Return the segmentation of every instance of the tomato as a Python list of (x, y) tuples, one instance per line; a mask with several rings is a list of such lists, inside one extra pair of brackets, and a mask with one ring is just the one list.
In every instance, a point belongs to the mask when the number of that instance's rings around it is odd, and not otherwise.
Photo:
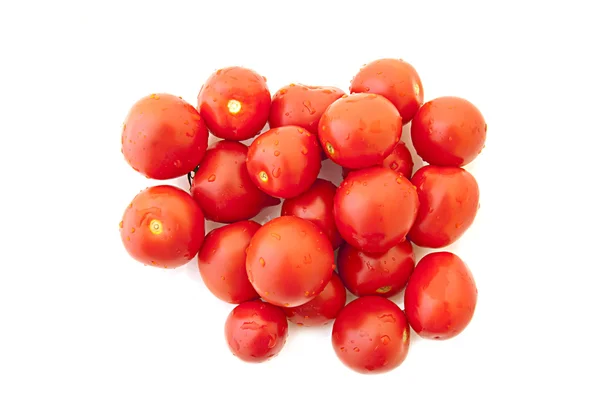
[(339, 314), (334, 323), (332, 333), (332, 343), (337, 356), (346, 366), (360, 373), (381, 373), (389, 371), (399, 366), (405, 359), (408, 353), (410, 341), (410, 330), (404, 313), (397, 305), (385, 298), (376, 296), (365, 296), (350, 302)]
[[(391, 154), (384, 159), (381, 166), (386, 167), (401, 174), (407, 178), (411, 177), (414, 165), (410, 151), (404, 143), (401, 140), (394, 148)], [(342, 168), (342, 175), (345, 179), (352, 169)]]
[(390, 169), (381, 167), (374, 167), (351, 172), (337, 191), (334, 200), (334, 216), (337, 228), (343, 239), (353, 246), (363, 251), (371, 253), (383, 253), (404, 240), (416, 217), (419, 205), (418, 197), (415, 188), (408, 179)]
[(272, 220), (268, 222), (258, 230), (252, 239), (247, 251), (246, 266), (249, 279), (255, 289), (264, 300), (273, 304), (286, 307), (295, 307), (306, 303), (319, 294), (325, 287), (331, 278), (332, 273), (335, 266), (333, 250), (327, 237), (316, 225), (309, 221), (293, 216), (284, 216)]
[(337, 187), (331, 182), (321, 179), (317, 179), (311, 187), (305, 192), (293, 198), (286, 199), (283, 203), (281, 211), (281, 216), (293, 215), (313, 222), (325, 232), (331, 243), (334, 250), (338, 248), (342, 242), (342, 240), (337, 229), (333, 215), (333, 202)]
[(400, 292), (406, 285), (415, 265), (415, 258), (411, 243), (405, 240), (384, 253), (376, 254), (365, 253), (347, 244), (340, 248), (337, 261), (340, 276), (348, 290), (357, 296), (377, 295), (385, 297), (390, 297)]
[(246, 250), (252, 237), (261, 226), (261, 225), (253, 221), (242, 221), (214, 229), (206, 235), (204, 242), (198, 254), (198, 267), (202, 278), (207, 287), (217, 298), (230, 303), (237, 304), (260, 297), (249, 282), (246, 270)]
[(215, 136), (225, 139), (237, 141), (245, 140), (253, 137), (260, 132), (268, 120), (271, 101), (270, 93), (266, 83), (266, 79), (250, 69), (236, 66), (218, 70), (210, 76), (201, 89), (198, 95), (198, 108), (209, 129)]
[(420, 77), (412, 65), (400, 59), (380, 59), (363, 66), (351, 82), (350, 93), (372, 93), (384, 96), (392, 102), (398, 110), (402, 118), (403, 123), (405, 124), (412, 120), (419, 108), (423, 103), (423, 88)]
[(335, 318), (346, 304), (346, 290), (340, 279), (334, 271), (329, 282), (321, 293), (309, 302), (298, 307), (288, 308), (283, 308), (284, 312), (290, 320), (300, 326), (319, 326), (324, 325)]
[(463, 331), (469, 324), (475, 311), (478, 294), (477, 288), (471, 272), (461, 258), (451, 252), (436, 252), (427, 255), (418, 263), (406, 287), (404, 301), (406, 313), (411, 327), (422, 337), (432, 339), (448, 339), (454, 337)]
[(127, 115), (123, 126), (122, 137), (122, 152), (126, 160), (132, 168), (149, 178), (160, 180), (170, 179), (182, 176), (193, 170), (201, 161), (206, 151), (208, 140), (208, 131), (197, 110), (191, 105), (179, 97), (168, 94), (152, 94), (141, 99), (134, 104)]
[(241, 303), (231, 311), (225, 323), (225, 334), (228, 345), (232, 353), (241, 360), (255, 363), (267, 361), (279, 353), (285, 344), (288, 334), (288, 323), (285, 315), (280, 308), (258, 300)]
[(479, 191), (476, 179), (464, 169), (456, 167), (442, 167), (428, 165), (418, 170), (413, 177), (412, 182), (417, 188), (419, 199), (421, 205), (414, 224), (408, 235), (410, 240), (417, 245), (422, 247), (439, 248), (449, 245), (457, 241), (473, 223), (479, 207)]
[(292, 126), (285, 126), (272, 129), (262, 134), (253, 141), (249, 148), (246, 162), (248, 171), (253, 182), (262, 190), (268, 194), (276, 197), (287, 198), (296, 196), (307, 190), (315, 181), (320, 171), (321, 165), (320, 155), (321, 151), (316, 137), (303, 128)]
[(341, 166), (354, 169), (358, 169), (381, 164), (386, 157), (391, 153), (400, 139), (402, 132), (402, 118), (392, 103), (384, 97), (374, 94), (353, 94), (341, 98), (330, 105), (324, 113), (319, 122), (319, 136), (321, 144), (330, 159)]
[(316, 135), (318, 132), (318, 124), (322, 115), (329, 105), (345, 94), (340, 88), (325, 86), (308, 86), (300, 84), (290, 84), (277, 91), (273, 97), (269, 119), (269, 124), (271, 128), (292, 125), (299, 126)]
[(411, 126), (411, 135), (413, 144), (418, 155), (425, 161), (433, 165), (462, 167), (474, 160), (482, 150), (486, 141), (487, 125), (480, 111), (471, 103), (464, 99), (456, 97), (440, 97), (424, 104), (415, 116)]
[(225, 141), (219, 141), (208, 149), (204, 158), (194, 176), (191, 187), (192, 196), (202, 208), (207, 219), (223, 223), (229, 223), (249, 219), (256, 216), (263, 208), (279, 204), (280, 200), (266, 194), (256, 187), (248, 173), (246, 165), (246, 159), (249, 148), (239, 142)]
[(179, 188), (169, 185), (159, 185), (142, 191), (135, 197), (125, 211), (120, 226), (121, 239), (127, 251), (134, 259), (147, 265), (168, 268), (173, 268), (186, 264), (197, 254), (203, 242), (205, 229), (203, 212), (189, 194)]

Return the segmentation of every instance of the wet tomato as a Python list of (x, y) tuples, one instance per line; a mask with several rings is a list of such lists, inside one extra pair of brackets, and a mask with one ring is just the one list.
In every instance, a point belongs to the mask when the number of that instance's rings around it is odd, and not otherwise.
[(470, 102), (464, 99), (456, 97), (440, 97), (424, 104), (417, 113), (411, 125), (411, 135), (413, 144), (418, 155), (425, 161), (433, 165), (444, 166), (463, 166), (474, 160), (484, 147), (487, 130), (487, 125), (480, 111)]
[(329, 158), (341, 166), (353, 169), (357, 169), (382, 164), (383, 160), (390, 154), (400, 139), (402, 132), (402, 119), (398, 111), (391, 102), (384, 97), (374, 94), (354, 94), (340, 98), (330, 105), (324, 113), (319, 123), (319, 136), (321, 144)]
[(269, 124), (271, 128), (283, 126), (294, 125), (304, 128), (311, 133), (316, 135), (318, 132), (318, 124), (322, 115), (329, 105), (345, 94), (340, 88), (325, 86), (308, 86), (301, 84), (290, 84), (277, 91), (273, 97), (272, 102), (269, 120)]
[(267, 361), (279, 353), (285, 344), (288, 333), (288, 323), (285, 315), (281, 309), (270, 304), (258, 300), (241, 303), (230, 312), (225, 324), (225, 334), (228, 345), (232, 353), (241, 360), (255, 363)]
[(197, 110), (191, 105), (180, 98), (169, 94), (153, 94), (137, 101), (130, 110), (125, 120), (122, 133), (122, 151), (127, 162), (137, 171), (149, 178), (160, 180), (170, 179), (182, 176), (193, 170), (201, 161), (206, 151), (208, 140), (208, 131)]
[[(404, 142), (400, 141), (394, 148), (391, 154), (384, 159), (381, 165), (401, 174), (407, 178), (411, 177), (414, 165), (411, 154)], [(345, 179), (352, 169), (342, 168), (342, 175)]]
[(455, 254), (448, 252), (436, 252), (427, 255), (418, 263), (408, 283), (405, 293), (404, 303), (407, 317), (412, 328), (422, 337), (432, 339), (449, 339), (461, 333), (471, 321), (476, 307), (478, 292), (471, 272), (463, 261)]
[(412, 178), (412, 183), (416, 186), (420, 204), (420, 208), (415, 222), (408, 235), (410, 240), (418, 246), (434, 248), (440, 248), (456, 242), (472, 224), (476, 216), (479, 205), (479, 191), (477, 182), (471, 174), (462, 168), (454, 167), (442, 167), (428, 165), (418, 170)]
[(306, 130), (295, 126), (285, 126), (272, 129), (258, 136), (249, 147), (246, 165), (251, 178), (256, 185), (264, 192), (275, 197), (288, 198), (296, 196), (307, 190), (315, 182), (321, 167), (320, 148), (317, 138)]
[(402, 118), (403, 123), (405, 124), (412, 120), (419, 108), (423, 103), (423, 88), (420, 77), (413, 66), (407, 62), (399, 59), (392, 59), (388, 58), (374, 61), (362, 67), (352, 81), (350, 88), (350, 93), (363, 93), (367, 92), (381, 95), (390, 100), (398, 110)]
[(271, 97), (266, 83), (266, 79), (250, 69), (235, 66), (218, 70), (210, 76), (201, 89), (198, 96), (198, 108), (209, 129), (215, 136), (225, 139), (237, 141), (246, 140), (258, 134), (265, 125), (269, 116)]
[(273, 206), (279, 204), (280, 200), (269, 196), (256, 187), (248, 173), (246, 163), (248, 148), (241, 143), (229, 141), (219, 141), (211, 146), (207, 151), (205, 156), (194, 176), (191, 187), (191, 194), (204, 211), (206, 218), (217, 222), (228, 223), (249, 219), (257, 215), (264, 207)]
[(409, 326), (404, 313), (397, 305), (385, 298), (374, 296), (365, 296), (350, 302), (339, 314), (334, 323), (332, 333), (332, 343), (337, 356), (346, 366), (360, 373), (381, 373), (389, 371), (399, 366), (405, 359), (408, 353), (410, 341), (410, 333)]
[(345, 244), (340, 249), (337, 260), (339, 274), (345, 285), (351, 293), (357, 296), (377, 295), (385, 297), (390, 297), (400, 292), (406, 285), (415, 265), (415, 258), (411, 243), (405, 240), (384, 253), (374, 254), (362, 252), (350, 245)]
[(125, 211), (120, 226), (120, 230), (122, 241), (127, 251), (134, 259), (147, 265), (168, 268), (173, 268), (186, 264), (197, 254), (203, 242), (205, 229), (203, 213), (201, 209), (187, 192), (170, 185), (160, 185), (144, 190), (136, 195)]
[(331, 182), (321, 179), (317, 179), (311, 187), (306, 191), (298, 196), (285, 200), (282, 205), (281, 216), (292, 215), (311, 221), (324, 231), (329, 239), (334, 250), (338, 248), (342, 242), (341, 236), (337, 230), (333, 214), (333, 202), (337, 187)]
[(246, 250), (252, 237), (261, 226), (253, 221), (241, 221), (214, 229), (206, 235), (203, 245), (198, 254), (198, 268), (205, 285), (217, 298), (230, 303), (237, 304), (260, 297), (249, 282), (246, 270)]
[(326, 235), (312, 222), (293, 216), (284, 216), (269, 221), (256, 232), (249, 245), (246, 261), (246, 267), (249, 279), (255, 289), (266, 302), (285, 307), (296, 307), (308, 302), (319, 294), (325, 287), (331, 278), (334, 266), (334, 257), (332, 247)]
[(346, 242), (363, 251), (371, 253), (383, 253), (404, 240), (416, 217), (419, 206), (418, 198), (415, 187), (403, 176), (387, 168), (379, 167), (374, 167), (351, 172), (337, 191), (334, 200), (334, 216), (339, 233)]

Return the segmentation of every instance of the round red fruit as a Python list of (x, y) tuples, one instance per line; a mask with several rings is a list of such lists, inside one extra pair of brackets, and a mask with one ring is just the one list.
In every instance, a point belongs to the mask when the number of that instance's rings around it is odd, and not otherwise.
[[(401, 141), (394, 148), (391, 154), (385, 158), (381, 166), (389, 168), (394, 171), (397, 172), (410, 179), (414, 165), (410, 151), (405, 144)], [(348, 174), (352, 171), (352, 169), (342, 168), (343, 172), (342, 173), (343, 178), (346, 178)]]

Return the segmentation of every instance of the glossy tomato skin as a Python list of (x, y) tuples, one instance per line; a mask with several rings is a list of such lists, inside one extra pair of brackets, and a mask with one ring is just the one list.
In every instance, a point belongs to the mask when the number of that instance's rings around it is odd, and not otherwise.
[(422, 82), (415, 68), (409, 63), (399, 59), (386, 58), (377, 60), (363, 66), (351, 82), (350, 93), (372, 93), (382, 95), (391, 101), (397, 108), (402, 118), (403, 123), (405, 124), (412, 120), (419, 108), (423, 103), (424, 98)]
[(217, 228), (208, 233), (198, 254), (198, 266), (202, 279), (209, 290), (218, 298), (229, 303), (236, 304), (259, 298), (259, 296), (249, 282), (246, 270), (246, 250), (252, 237), (261, 225), (253, 221), (242, 221)]
[(285, 344), (288, 334), (288, 323), (285, 315), (280, 308), (258, 300), (241, 303), (230, 312), (225, 324), (225, 335), (230, 350), (235, 356), (244, 361), (257, 363), (266, 361), (277, 355)]
[(390, 154), (400, 139), (402, 132), (402, 119), (398, 111), (391, 102), (384, 97), (374, 94), (366, 94), (360, 93), (340, 98), (329, 106), (321, 118), (319, 124), (319, 139), (328, 157), (341, 166), (353, 169), (358, 169), (381, 164), (386, 157)]
[(206, 151), (208, 140), (208, 131), (197, 110), (190, 104), (178, 97), (165, 93), (149, 95), (139, 100), (133, 105), (125, 119), (122, 134), (122, 151), (127, 162), (137, 171), (149, 178), (160, 180), (170, 179), (182, 176), (193, 170), (201, 161)]
[(148, 188), (137, 194), (125, 211), (120, 226), (120, 231), (123, 244), (131, 257), (144, 264), (158, 267), (173, 268), (186, 264), (197, 254), (204, 240), (205, 222), (202, 210), (187, 192), (170, 185), (160, 185)]
[(405, 293), (404, 303), (407, 317), (412, 328), (423, 338), (444, 340), (454, 337), (463, 331), (471, 321), (476, 307), (478, 292), (471, 272), (466, 265), (458, 256), (449, 252), (436, 252), (427, 255), (418, 263), (408, 283)]
[(222, 223), (229, 223), (249, 219), (256, 216), (263, 208), (279, 204), (280, 200), (269, 196), (255, 186), (247, 171), (246, 162), (248, 147), (241, 143), (230, 141), (219, 141), (211, 146), (207, 151), (205, 156), (193, 178), (191, 189), (191, 194), (204, 211), (206, 218), (210, 220)]
[(479, 205), (479, 189), (476, 179), (464, 169), (456, 167), (443, 167), (427, 165), (418, 170), (412, 178), (412, 182), (416, 187), (421, 205), (414, 224), (409, 233), (409, 239), (420, 247), (441, 248), (456, 242), (468, 229), (472, 224), (476, 216)]
[(418, 155), (425, 161), (433, 165), (458, 167), (466, 165), (475, 159), (484, 147), (487, 131), (487, 125), (481, 113), (471, 102), (459, 97), (440, 97), (424, 104), (417, 113), (411, 125), (411, 135), (413, 144)]
[[(401, 174), (409, 179), (411, 178), (414, 165), (411, 154), (404, 142), (400, 141), (394, 148), (391, 154), (384, 159), (381, 165)], [(342, 175), (345, 179), (352, 169), (342, 168)]]
[(317, 138), (306, 130), (295, 126), (285, 126), (272, 129), (262, 134), (253, 141), (249, 148), (246, 164), (251, 178), (257, 187), (269, 195), (282, 198), (290, 198), (307, 191), (317, 178), (321, 167), (321, 151)]
[(419, 206), (419, 202), (415, 187), (403, 176), (387, 168), (379, 167), (374, 167), (351, 172), (337, 191), (334, 200), (334, 217), (339, 233), (345, 241), (360, 250), (371, 253), (384, 253), (404, 240), (416, 217)]
[(348, 367), (359, 373), (383, 373), (398, 367), (405, 359), (408, 353), (410, 342), (410, 333), (409, 326), (404, 313), (396, 304), (386, 298), (375, 296), (365, 296), (350, 302), (339, 314), (334, 323), (332, 333), (332, 344), (339, 359)]
[(386, 297), (391, 297), (404, 289), (415, 266), (415, 257), (411, 243), (405, 240), (384, 253), (376, 254), (362, 252), (350, 245), (343, 245), (338, 254), (338, 271), (343, 282), (350, 292), (359, 297), (370, 295)]
[(308, 302), (319, 294), (325, 287), (331, 278), (334, 266), (334, 259), (333, 250), (327, 236), (312, 222), (293, 216), (283, 216), (269, 221), (259, 229), (253, 237), (248, 248), (246, 263), (246, 268), (250, 282), (263, 300), (282, 307), (296, 307)]
[(285, 200), (282, 205), (281, 216), (296, 216), (310, 221), (314, 223), (325, 232), (331, 243), (334, 250), (338, 248), (343, 241), (337, 230), (333, 213), (333, 206), (334, 198), (337, 188), (332, 182), (321, 179), (317, 179), (311, 187), (306, 191), (298, 196)]
[(346, 303), (346, 290), (337, 274), (333, 272), (331, 279), (322, 292), (309, 302), (298, 307), (283, 307), (284, 312), (291, 322), (293, 322), (300, 326), (321, 326), (326, 324), (335, 319)]
[(254, 71), (243, 67), (234, 66), (218, 70), (210, 76), (201, 89), (198, 96), (198, 108), (210, 131), (217, 137), (235, 141), (245, 140), (253, 137), (260, 132), (268, 120), (271, 101), (270, 93), (265, 79)]
[(318, 134), (318, 124), (321, 117), (329, 105), (344, 95), (344, 91), (336, 87), (322, 86), (309, 86), (301, 84), (290, 84), (277, 91), (273, 97), (272, 102), (269, 120), (269, 124), (271, 128), (292, 125), (301, 127), (313, 134)]

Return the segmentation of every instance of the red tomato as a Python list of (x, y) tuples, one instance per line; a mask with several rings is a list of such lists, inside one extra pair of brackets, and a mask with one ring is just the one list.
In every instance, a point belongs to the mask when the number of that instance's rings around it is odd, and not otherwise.
[(173, 268), (186, 264), (197, 254), (203, 242), (205, 229), (203, 212), (189, 194), (179, 188), (169, 185), (160, 185), (141, 191), (133, 200), (125, 211), (120, 226), (121, 238), (128, 253), (136, 260), (148, 265), (167, 268)]
[(478, 293), (472, 274), (463, 261), (457, 256), (449, 252), (434, 252), (423, 257), (416, 267), (408, 283), (405, 293), (404, 302), (407, 317), (412, 328), (422, 337), (432, 339), (448, 339), (457, 335), (465, 329), (472, 319), (476, 305)]
[(410, 341), (410, 330), (404, 313), (397, 305), (385, 298), (374, 296), (365, 296), (352, 301), (340, 312), (333, 325), (332, 338), (332, 343), (337, 356), (346, 366), (360, 373), (381, 373), (389, 371), (399, 366), (405, 359), (408, 353)]
[(330, 281), (319, 295), (307, 303), (298, 307), (288, 308), (283, 308), (284, 312), (290, 320), (300, 326), (319, 326), (324, 325), (335, 318), (346, 304), (346, 289), (334, 271)]
[(241, 221), (236, 223), (217, 228), (206, 235), (203, 245), (198, 255), (198, 267), (202, 278), (207, 287), (217, 298), (230, 303), (237, 304), (260, 297), (249, 282), (246, 270), (246, 250), (252, 237), (261, 226), (253, 221)]
[(400, 292), (406, 285), (415, 265), (415, 258), (411, 243), (405, 240), (393, 247), (384, 254), (371, 254), (363, 252), (347, 244), (342, 246), (338, 254), (338, 272), (348, 290), (357, 296), (377, 295), (385, 297), (390, 297)]
[[(412, 158), (410, 151), (401, 140), (394, 148), (391, 154), (384, 159), (381, 165), (397, 172), (410, 179), (413, 169), (414, 164)], [(342, 175), (345, 179), (352, 169), (342, 167)]]
[(249, 279), (253, 286), (264, 300), (279, 306), (290, 307), (295, 307), (306, 303), (319, 294), (325, 287), (331, 278), (332, 273), (335, 266), (333, 251), (330, 243), (326, 236), (316, 225), (309, 221), (293, 216), (283, 216), (270, 221), (258, 230), (252, 239), (248, 248), (246, 267)]
[(292, 126), (287, 126), (272, 129), (262, 134), (250, 145), (247, 157), (247, 168), (251, 178), (258, 187), (269, 195), (284, 198), (288, 198), (296, 196), (307, 190), (315, 181), (320, 171), (321, 163), (320, 155), (321, 151), (316, 137), (303, 128)]
[(480, 111), (471, 103), (464, 99), (456, 97), (440, 97), (424, 104), (417, 113), (411, 125), (411, 135), (413, 144), (417, 153), (425, 161), (431, 164), (441, 166), (463, 166), (474, 160), (483, 148), (486, 140), (487, 125)]
[(229, 223), (249, 219), (257, 215), (265, 207), (278, 205), (281, 201), (266, 194), (256, 187), (248, 173), (246, 165), (246, 158), (249, 148), (239, 142), (225, 141), (219, 141), (208, 149), (204, 159), (201, 163), (192, 181), (191, 190), (192, 195), (196, 201), (203, 209), (207, 219), (223, 223)]
[(230, 312), (225, 324), (225, 334), (228, 345), (231, 351), (235, 356), (244, 361), (257, 363), (266, 361), (277, 355), (283, 347), (286, 341), (288, 333), (288, 323), (285, 315), (281, 309), (269, 304), (256, 300), (240, 304)]
[(182, 176), (193, 170), (201, 161), (206, 151), (208, 140), (208, 131), (197, 110), (191, 105), (180, 98), (169, 94), (153, 94), (137, 101), (130, 110), (123, 125), (122, 138), (122, 151), (127, 162), (137, 171), (149, 178), (160, 180), (170, 179)]
[(371, 253), (384, 253), (404, 240), (416, 217), (419, 205), (418, 197), (414, 186), (403, 176), (387, 168), (379, 167), (374, 167), (351, 172), (337, 191), (334, 200), (334, 216), (338, 230), (344, 240), (353, 246), (363, 251)]
[(436, 248), (444, 247), (457, 241), (473, 223), (479, 206), (479, 191), (476, 179), (464, 169), (455, 167), (442, 167), (428, 165), (418, 170), (413, 177), (412, 182), (417, 188), (419, 199), (421, 205), (415, 222), (408, 235), (410, 240), (418, 246)]
[(316, 135), (318, 132), (318, 124), (322, 115), (329, 105), (345, 94), (340, 88), (325, 86), (308, 86), (300, 84), (290, 84), (277, 91), (272, 100), (269, 122), (271, 128), (283, 126), (293, 125), (301, 127)]
[(293, 198), (287, 199), (282, 203), (281, 216), (293, 215), (313, 222), (325, 232), (331, 243), (334, 250), (338, 248), (342, 242), (341, 237), (338, 232), (333, 215), (333, 202), (337, 187), (331, 182), (321, 179), (317, 179), (313, 185), (305, 192)]
[(383, 160), (390, 154), (400, 139), (402, 132), (402, 118), (392, 103), (384, 97), (374, 94), (353, 94), (341, 98), (330, 105), (325, 112), (319, 122), (319, 136), (322, 146), (330, 159), (341, 166), (356, 169), (382, 164)]
[(198, 96), (198, 108), (209, 129), (215, 136), (225, 139), (237, 141), (246, 140), (258, 134), (265, 125), (269, 116), (271, 97), (266, 83), (266, 79), (250, 69), (235, 66), (218, 70), (210, 76), (201, 89)]
[(398, 110), (402, 118), (403, 123), (405, 124), (412, 120), (419, 108), (423, 103), (423, 88), (420, 77), (412, 65), (402, 60), (396, 59), (380, 59), (363, 66), (351, 82), (350, 93), (363, 93), (367, 92), (377, 94), (384, 96), (392, 102)]

